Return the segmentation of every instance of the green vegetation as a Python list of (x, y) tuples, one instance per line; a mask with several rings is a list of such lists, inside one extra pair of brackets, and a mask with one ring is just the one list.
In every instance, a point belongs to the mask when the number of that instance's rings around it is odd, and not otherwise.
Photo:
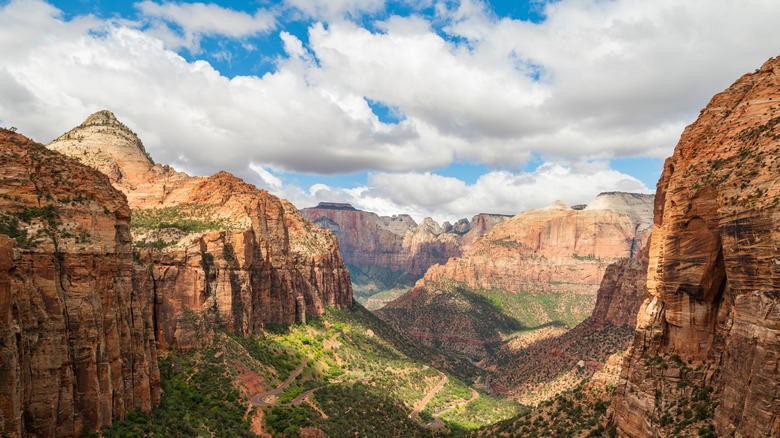
[(131, 221), (131, 228), (152, 230), (175, 229), (185, 232), (202, 232), (212, 230), (231, 229), (230, 224), (226, 219), (213, 217), (216, 206), (207, 204), (202, 205), (192, 204), (185, 204), (176, 206), (152, 209), (134, 210)]
[(352, 265), (347, 265), (350, 275), (355, 299), (367, 308), (372, 311), (382, 307), (385, 303), (399, 297), (409, 290), (418, 278), (413, 276), (406, 272), (402, 271), (394, 271), (388, 268), (374, 265), (361, 269)]
[(483, 428), (469, 436), (519, 436), (532, 438), (551, 437), (557, 437), (562, 438), (580, 436), (596, 437), (611, 436), (605, 415), (610, 403), (612, 389), (605, 392), (597, 392), (585, 390), (582, 384), (572, 390), (559, 395), (553, 400), (547, 401), (534, 410), (526, 409), (515, 417)]
[(258, 436), (248, 430), (250, 421), (243, 419), (246, 408), (246, 403), (235, 389), (234, 384), (224, 371), (232, 365), (225, 360), (231, 356), (215, 354), (220, 349), (219, 344), (225, 342), (225, 337), (217, 336), (212, 346), (191, 354), (183, 354), (173, 351), (159, 361), (162, 395), (160, 406), (154, 409), (150, 416), (137, 411), (128, 413), (123, 421), (117, 421), (111, 427), (102, 429), (101, 434), (104, 438), (121, 437), (209, 436), (216, 437), (253, 437)]
[(257, 376), (265, 389), (276, 388), (297, 367), (303, 365), (302, 371), (278, 397), (270, 396), (265, 400), (274, 403), (287, 403), (308, 389), (319, 388), (308, 398), (310, 402), (292, 406), (263, 407), (263, 427), (277, 437), (297, 437), (305, 427), (321, 429), (329, 436), (423, 436), (462, 435), (473, 429), (516, 414), (520, 408), (518, 404), (481, 394), (472, 403), (446, 412), (447, 428), (435, 431), (423, 428), (419, 423), (430, 419), (433, 411), (471, 398), (471, 387), (450, 375), (447, 384), (433, 399), (417, 422), (407, 418), (413, 407), (442, 379), (437, 371), (423, 362), (426, 355), (358, 304), (351, 310), (327, 309), (325, 317), (310, 319), (309, 324), (271, 325), (263, 336), (249, 338), (218, 331), (210, 344), (189, 354), (172, 351), (160, 360), (162, 395), (161, 405), (149, 415), (134, 411), (101, 432), (103, 437), (164, 436), (255, 436), (250, 430), (258, 430), (257, 410), (248, 409), (248, 401), (261, 387), (252, 392), (246, 387), (247, 375)]

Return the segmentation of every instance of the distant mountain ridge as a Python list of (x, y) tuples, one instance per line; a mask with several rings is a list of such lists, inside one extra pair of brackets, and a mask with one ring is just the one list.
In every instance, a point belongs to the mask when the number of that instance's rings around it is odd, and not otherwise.
[(322, 228), (331, 230), (338, 240), (343, 259), (351, 268), (353, 278), (357, 280), (355, 292), (358, 299), (367, 300), (375, 294), (392, 290), (402, 292), (407, 289), (433, 265), (446, 263), (451, 257), (456, 257), (473, 244), (476, 239), (490, 231), (496, 224), (508, 219), (506, 215), (478, 214), (470, 220), (462, 219), (453, 224), (446, 222), (440, 225), (431, 218), (425, 218), (419, 225), (410, 215), (380, 216), (375, 213), (358, 210), (349, 204), (324, 202), (315, 207), (300, 209), (303, 218)]

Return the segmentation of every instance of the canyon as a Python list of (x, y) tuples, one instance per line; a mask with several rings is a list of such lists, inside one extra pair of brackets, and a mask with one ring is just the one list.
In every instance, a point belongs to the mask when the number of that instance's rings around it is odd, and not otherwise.
[(543, 328), (549, 326), (575, 325), (589, 316), (596, 301), (596, 295), (607, 267), (621, 258), (635, 256), (646, 241), (652, 227), (652, 195), (613, 193), (601, 194), (587, 206), (574, 209), (559, 201), (545, 208), (526, 211), (494, 226), (490, 232), (476, 241), (461, 257), (452, 258), (445, 264), (432, 266), (408, 293), (380, 309), (377, 314), (401, 331), (407, 332), (425, 345), (450, 351), (484, 357), (491, 347), (506, 341), (511, 333)]
[[(473, 245), (474, 241), (486, 234), (497, 224), (507, 220), (509, 216), (483, 213), (474, 216), (470, 221), (464, 218), (453, 224), (445, 221), (441, 226), (431, 218), (426, 218), (419, 224), (409, 215), (380, 216), (375, 213), (359, 210), (348, 204), (323, 202), (315, 207), (301, 209), (300, 213), (303, 218), (322, 228), (331, 230), (337, 238), (344, 261), (350, 268), (357, 298), (367, 305), (372, 304), (372, 296), (394, 289), (400, 294), (407, 290), (434, 264), (445, 264), (451, 257), (457, 257)], [(392, 300), (382, 300), (374, 299), (381, 304)]]
[[(138, 137), (109, 111), (99, 111), (46, 147), (9, 130), (0, 130), (0, 430), (11, 436), (75, 436), (133, 418), (137, 425), (167, 396), (180, 397), (185, 386), (195, 395), (183, 401), (206, 417), (229, 405), (232, 430), (285, 433), (295, 420), (311, 435), (403, 430), (408, 435), (428, 433), (406, 421), (406, 413), (424, 399), (435, 409), (463, 404), (437, 418), (437, 425), (467, 424), (448, 431), (479, 436), (566, 433), (631, 437), (682, 436), (780, 437), (780, 330), (778, 238), (780, 224), (780, 58), (774, 58), (714, 97), (684, 133), (664, 167), (655, 196), (607, 191), (586, 205), (571, 207), (561, 202), (508, 217), (488, 214), (441, 225), (429, 218), (418, 224), (408, 216), (383, 217), (333, 202), (302, 210), (226, 172), (196, 178), (154, 162)], [(251, 414), (238, 408), (241, 401), (286, 381), (301, 394), (316, 387), (308, 408), (293, 406)], [(382, 287), (416, 283), (407, 292), (373, 314), (354, 304), (350, 267)], [(375, 419), (390, 411), (398, 430)], [(475, 404), (494, 416), (475, 422)], [(121, 427), (105, 436), (122, 436)], [(535, 407), (522, 409), (513, 399)], [(470, 371), (455, 374), (461, 364)]]

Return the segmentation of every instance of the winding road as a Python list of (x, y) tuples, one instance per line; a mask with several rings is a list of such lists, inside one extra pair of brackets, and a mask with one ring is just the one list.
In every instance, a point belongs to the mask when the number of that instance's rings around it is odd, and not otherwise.
[(460, 406), (467, 404), (474, 400), (478, 397), (477, 391), (471, 388), (472, 393), (472, 397), (470, 399), (460, 403), (440, 409), (433, 414), (434, 421), (423, 426), (427, 428), (440, 428), (445, 426), (445, 423), (439, 419), (439, 415), (446, 411), (454, 408)]
[(279, 387), (264, 393), (256, 395), (252, 398), (250, 402), (252, 405), (265, 406), (290, 406), (299, 404), (315, 391), (323, 387), (311, 389), (299, 395), (289, 403), (283, 404), (266, 402), (264, 399), (269, 396), (281, 394), (284, 390), (302, 371), (305, 366), (313, 359), (313, 355), (309, 355), (306, 361), (303, 361)]
[[(314, 392), (326, 386), (322, 386), (310, 389), (298, 395), (290, 403), (276, 403), (264, 401), (267, 397), (281, 394), (303, 370), (309, 362), (313, 359), (313, 355), (309, 355), (306, 361), (304, 361), (290, 374), (288, 378), (275, 389), (253, 396), (250, 402), (251, 405), (258, 406), (292, 406), (301, 404), (304, 401)], [(447, 381), (446, 375), (438, 370), (441, 380), (418, 404), (409, 416), (410, 419), (415, 420), (418, 415), (437, 392), (443, 388)], [(450, 406), (440, 409), (433, 414), (434, 421), (421, 426), (427, 428), (440, 428), (445, 426), (445, 423), (439, 419), (439, 415), (448, 410), (469, 403), (475, 399), (478, 395), (477, 391), (472, 388), (472, 396), (469, 400)], [(365, 383), (372, 379), (363, 378), (359, 380)], [(335, 333), (331, 339), (333, 339), (340, 333)]]

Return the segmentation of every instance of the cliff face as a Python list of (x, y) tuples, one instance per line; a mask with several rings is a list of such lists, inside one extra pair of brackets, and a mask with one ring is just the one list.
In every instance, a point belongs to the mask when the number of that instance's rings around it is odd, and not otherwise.
[(361, 269), (378, 266), (397, 271), (402, 271), (417, 277), (421, 276), (432, 265), (446, 263), (449, 258), (460, 256), (464, 246), (469, 247), (476, 238), (485, 234), (496, 224), (506, 220), (506, 216), (482, 214), (475, 216), (470, 223), (464, 219), (453, 225), (446, 222), (441, 226), (428, 217), (419, 225), (408, 215), (381, 217), (374, 213), (358, 210), (347, 204), (321, 203), (317, 207), (300, 210), (301, 215), (307, 220), (334, 232), (339, 242), (345, 262)]
[(186, 350), (207, 339), (212, 326), (219, 326), (243, 335), (260, 331), (265, 324), (305, 321), (307, 315), (323, 315), (323, 305), (340, 306), (351, 305), (352, 293), (348, 272), (342, 261), (335, 236), (305, 222), (292, 205), (225, 172), (206, 177), (192, 177), (152, 162), (137, 137), (108, 111), (102, 111), (89, 117), (83, 124), (51, 143), (48, 147), (80, 160), (107, 173), (115, 187), (126, 194), (133, 213), (132, 229), (134, 243), (140, 262), (149, 269), (136, 271), (136, 281), (150, 285), (150, 294), (142, 298), (153, 308), (157, 339), (162, 347), (172, 346)]
[(780, 271), (777, 238), (780, 227), (780, 126), (780, 57), (768, 61), (755, 73), (745, 75), (725, 91), (714, 97), (695, 122), (685, 129), (672, 157), (667, 159), (655, 198), (655, 226), (650, 245), (650, 258), (646, 296), (639, 313), (634, 342), (624, 362), (615, 405), (615, 422), (622, 435), (636, 437), (656, 436), (670, 426), (657, 420), (674, 411), (682, 400), (701, 400), (705, 422), (710, 422), (719, 436), (780, 436), (780, 361)]
[[(503, 341), (514, 330), (539, 328), (547, 324), (575, 325), (590, 316), (600, 283), (609, 264), (621, 258), (633, 256), (649, 234), (650, 225), (648, 204), (652, 203), (652, 195), (630, 195), (631, 199), (641, 200), (640, 207), (633, 211), (617, 211), (593, 207), (575, 211), (559, 201), (546, 208), (524, 212), (497, 225), (460, 257), (451, 259), (446, 264), (432, 266), (410, 292), (381, 309), (377, 314), (400, 330), (407, 332), (429, 345), (471, 354), (485, 354), (485, 346)], [(615, 194), (600, 195), (594, 203), (604, 203), (603, 196), (613, 199)], [(620, 315), (611, 315), (616, 321)]]
[(608, 266), (602, 279), (597, 295), (597, 299), (590, 319), (595, 323), (601, 325), (608, 323), (617, 326), (635, 327), (637, 313), (643, 300), (649, 261), (649, 246), (645, 246), (638, 257), (622, 259)]
[(151, 315), (142, 304), (143, 287), (134, 282), (129, 210), (124, 196), (113, 188), (105, 176), (10, 131), (0, 130), (0, 431), (15, 436), (76, 436), (86, 427), (94, 428), (110, 424), (114, 416), (123, 417), (126, 410), (140, 409), (147, 412), (159, 401), (159, 381)]
[[(644, 217), (606, 209), (592, 208), (576, 211), (559, 201), (548, 207), (524, 212), (494, 227), (486, 237), (476, 241), (472, 248), (461, 257), (450, 261), (446, 264), (432, 267), (417, 286), (443, 278), (464, 282), (474, 289), (506, 289), (510, 291), (527, 291), (556, 290), (564, 282), (567, 289), (575, 288), (580, 293), (595, 295), (607, 265), (620, 258), (634, 256), (649, 234), (650, 227)], [(652, 202), (652, 196), (640, 195), (646, 204)]]

